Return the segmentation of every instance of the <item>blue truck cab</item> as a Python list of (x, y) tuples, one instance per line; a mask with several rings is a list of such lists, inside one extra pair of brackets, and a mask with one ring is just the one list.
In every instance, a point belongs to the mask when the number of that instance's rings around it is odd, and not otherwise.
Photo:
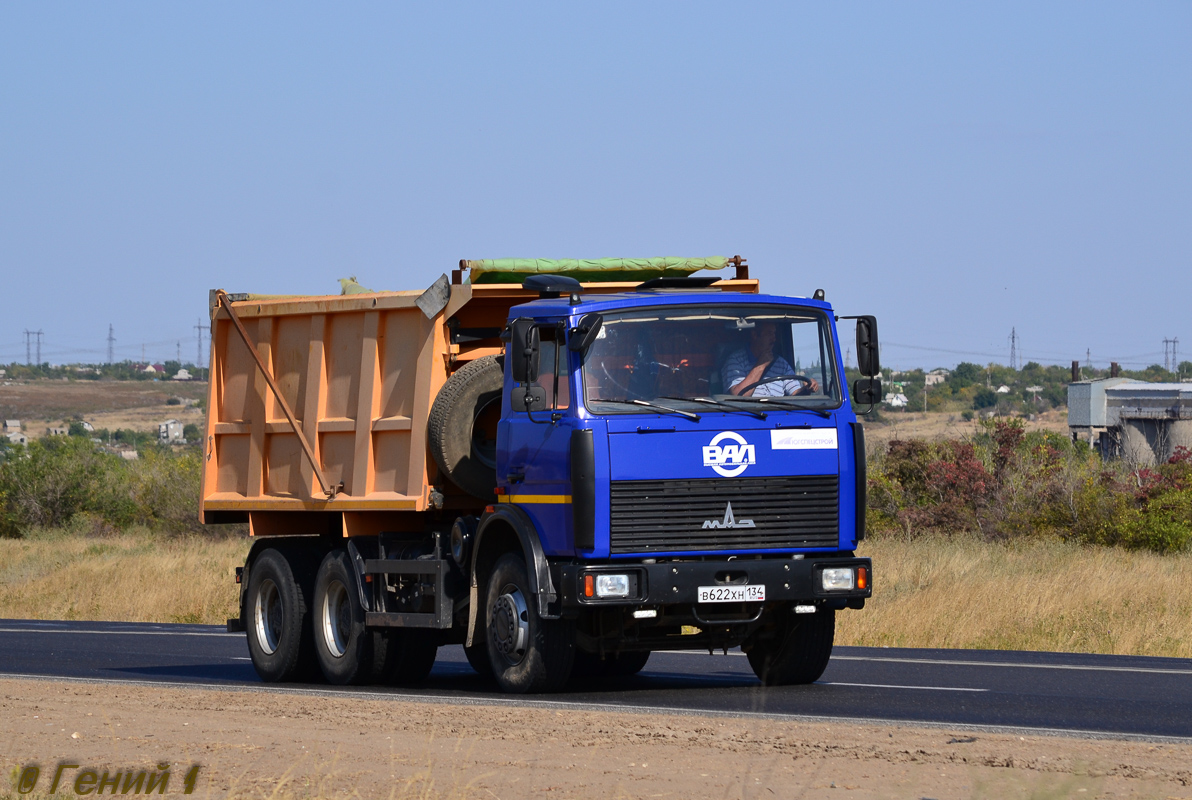
[[(865, 532), (865, 452), (863, 431), (850, 402), (832, 307), (823, 299), (726, 292), (710, 288), (708, 279), (659, 279), (622, 293), (585, 295), (573, 279), (541, 275), (525, 282), (540, 298), (512, 307), (504, 332), (503, 386), (495, 452), (496, 499), (472, 527), (453, 531), (455, 546), (482, 549), (485, 538), (517, 536), (528, 559), (471, 560), (472, 612), (468, 630), (469, 658), (491, 672), (506, 691), (533, 691), (557, 686), (566, 674), (623, 675), (639, 671), (654, 650), (741, 647), (765, 684), (807, 683), (819, 678), (831, 654), (836, 612), (862, 608), (874, 582), (871, 561), (854, 553)], [(876, 321), (859, 317), (857, 351), (864, 378), (855, 386), (858, 402), (871, 404), (878, 394)]]

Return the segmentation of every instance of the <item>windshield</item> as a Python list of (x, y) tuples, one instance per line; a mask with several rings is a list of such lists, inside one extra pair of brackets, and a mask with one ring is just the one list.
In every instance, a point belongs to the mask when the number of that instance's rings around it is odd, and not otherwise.
[(722, 411), (770, 403), (786, 406), (834, 407), (841, 400), (827, 315), (817, 310), (751, 305), (725, 305), (710, 307), (668, 307), (605, 314), (603, 327), (583, 361), (584, 402), (595, 413), (642, 413), (642, 401), (687, 410), (710, 411), (708, 399), (716, 400)]

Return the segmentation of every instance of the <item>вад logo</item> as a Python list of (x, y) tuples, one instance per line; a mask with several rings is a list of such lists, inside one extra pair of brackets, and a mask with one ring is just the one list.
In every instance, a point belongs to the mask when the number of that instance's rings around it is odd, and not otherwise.
[[(755, 464), (755, 447), (734, 431), (725, 431), (714, 437), (708, 445), (703, 447), (703, 465), (711, 467), (718, 474), (725, 477), (734, 477), (740, 474), (749, 466)], [(720, 444), (726, 440), (731, 440), (732, 444)]]

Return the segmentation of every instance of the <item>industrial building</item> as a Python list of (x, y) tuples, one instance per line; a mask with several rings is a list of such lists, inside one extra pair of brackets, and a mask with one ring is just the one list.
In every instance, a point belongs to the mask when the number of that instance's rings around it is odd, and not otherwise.
[(1179, 446), (1192, 449), (1192, 383), (1147, 383), (1118, 378), (1071, 382), (1068, 389), (1069, 428), (1074, 439), (1084, 440), (1098, 448), (1104, 458), (1119, 458), (1140, 466), (1148, 466), (1168, 460)]

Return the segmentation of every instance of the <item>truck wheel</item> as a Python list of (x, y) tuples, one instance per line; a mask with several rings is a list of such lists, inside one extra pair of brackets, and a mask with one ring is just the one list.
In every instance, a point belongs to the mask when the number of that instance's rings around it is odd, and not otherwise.
[(483, 680), (493, 680), (493, 674), (492, 664), (489, 658), (487, 640), (484, 631), (481, 631), (479, 639), (471, 646), (465, 646), (464, 651), (469, 664)]
[(813, 615), (789, 615), (780, 623), (777, 637), (756, 641), (747, 652), (749, 663), (762, 683), (769, 686), (809, 684), (818, 679), (826, 669), (833, 647), (835, 610), (820, 608)]
[(294, 680), (300, 676), (304, 666), (304, 638), (305, 616), (300, 588), (294, 577), (290, 563), (277, 549), (269, 548), (262, 551), (251, 564), (246, 603), (246, 630), (251, 660), (258, 674), (265, 682), (280, 682)]
[(372, 632), (376, 657), (374, 674), (377, 679), (391, 685), (406, 685), (420, 682), (426, 679), (432, 670), (437, 654), (437, 645), (427, 631), (414, 629), (388, 629)]
[(439, 468), (451, 481), (468, 493), (481, 499), (493, 500), (496, 483), (496, 438), (503, 388), (503, 357), (487, 356), (464, 365), (447, 380), (435, 399), (428, 420), (428, 443), (431, 454)]
[(594, 678), (609, 677), (628, 677), (639, 673), (645, 666), (650, 656), (650, 651), (638, 652), (626, 652), (613, 655), (606, 655), (603, 660), (595, 653), (576, 651), (572, 677), (590, 677)]
[(374, 659), (373, 635), (364, 626), (364, 610), (360, 602), (356, 575), (345, 549), (336, 549), (327, 554), (320, 565), (315, 582), (313, 617), (315, 647), (321, 671), (329, 683), (340, 685), (367, 683), (371, 678)]
[(497, 561), (489, 578), (485, 602), (486, 638), (494, 677), (503, 690), (512, 693), (531, 693), (557, 691), (563, 687), (570, 675), (574, 654), (574, 623), (562, 620), (542, 620), (538, 614), (536, 600), (530, 593), (526, 565), (519, 554), (506, 554)]

